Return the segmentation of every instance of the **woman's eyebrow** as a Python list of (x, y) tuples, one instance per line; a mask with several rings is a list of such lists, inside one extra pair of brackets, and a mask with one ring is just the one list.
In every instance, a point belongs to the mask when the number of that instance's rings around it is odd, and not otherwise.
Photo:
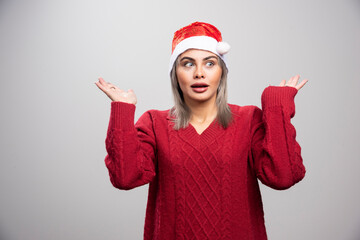
[(192, 61), (196, 61), (192, 58), (188, 57), (184, 57), (180, 59), (180, 61), (187, 60), (185, 59)]
[(215, 56), (209, 56), (203, 59), (204, 61), (208, 60), (212, 58), (219, 59)]
[[(180, 59), (180, 61), (187, 60), (194, 61), (196, 60), (190, 57), (184, 57)], [(216, 56), (209, 56), (207, 57), (206, 57), (202, 60), (204, 61), (208, 60), (212, 58), (218, 59), (217, 58)]]

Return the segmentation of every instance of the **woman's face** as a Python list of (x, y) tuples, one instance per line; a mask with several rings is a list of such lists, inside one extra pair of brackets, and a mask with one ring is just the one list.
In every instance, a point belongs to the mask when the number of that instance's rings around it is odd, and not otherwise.
[(179, 56), (179, 62), (177, 66), (176, 73), (179, 85), (183, 93), (184, 100), (187, 105), (190, 105), (207, 102), (213, 102), (215, 103), (217, 91), (220, 81), (222, 74), (222, 69), (219, 63), (219, 60), (217, 55), (208, 51), (193, 49), (191, 49), (186, 51)]

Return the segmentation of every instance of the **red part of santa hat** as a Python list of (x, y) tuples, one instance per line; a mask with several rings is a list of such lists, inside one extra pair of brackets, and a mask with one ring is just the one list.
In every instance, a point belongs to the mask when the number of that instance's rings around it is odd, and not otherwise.
[(230, 50), (230, 45), (222, 41), (221, 32), (214, 26), (208, 23), (200, 22), (194, 22), (189, 25), (182, 28), (175, 32), (174, 35), (172, 45), (172, 53), (170, 59), (169, 72), (171, 72), (174, 63), (179, 55), (189, 49), (195, 49), (206, 50), (218, 55), (225, 63), (224, 55)]

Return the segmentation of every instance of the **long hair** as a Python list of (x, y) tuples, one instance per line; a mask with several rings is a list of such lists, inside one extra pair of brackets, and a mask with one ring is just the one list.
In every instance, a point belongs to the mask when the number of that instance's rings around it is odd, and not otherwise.
[[(178, 57), (174, 64), (170, 74), (171, 81), (171, 85), (174, 99), (174, 106), (170, 112), (171, 118), (174, 123), (174, 129), (178, 130), (181, 128), (186, 128), (190, 122), (191, 112), (189, 108), (185, 103), (182, 91), (179, 86), (176, 71), (180, 58)], [(232, 118), (232, 114), (229, 106), (227, 103), (227, 78), (228, 70), (225, 64), (222, 59), (218, 57), (219, 63), (222, 69), (222, 73), (216, 97), (217, 113), (217, 121), (226, 129), (230, 123)]]

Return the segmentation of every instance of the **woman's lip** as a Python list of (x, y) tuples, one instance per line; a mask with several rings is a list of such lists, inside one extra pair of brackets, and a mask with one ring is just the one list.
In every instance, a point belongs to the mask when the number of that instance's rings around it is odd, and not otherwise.
[(208, 86), (203, 86), (205, 87), (192, 87), (192, 90), (197, 93), (201, 93), (205, 92), (208, 88)]
[(196, 83), (190, 86), (194, 88), (195, 87), (208, 87), (209, 85), (205, 83)]

